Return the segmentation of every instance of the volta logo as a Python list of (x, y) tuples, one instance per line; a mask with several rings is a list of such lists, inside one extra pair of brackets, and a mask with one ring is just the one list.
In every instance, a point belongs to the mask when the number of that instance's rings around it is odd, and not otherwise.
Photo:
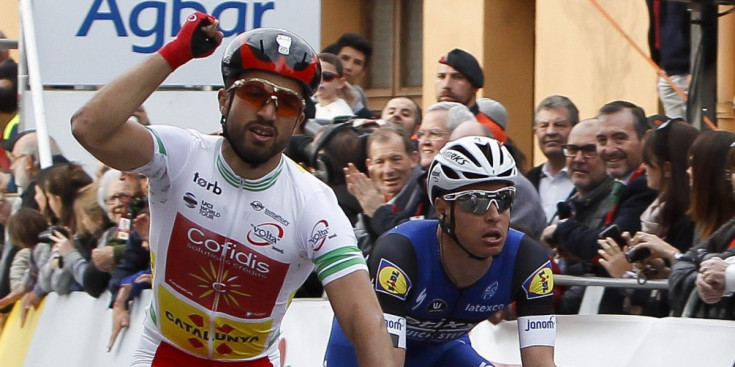
[(188, 192), (184, 195), (183, 199), (185, 203), (185, 205), (189, 208), (195, 208), (198, 204), (196, 197), (193, 193), (189, 192)]
[(326, 220), (322, 219), (317, 222), (313, 227), (308, 241), (314, 245), (314, 251), (318, 251), (324, 244), (327, 239), (334, 236), (329, 237), (329, 224)]
[(210, 191), (216, 195), (221, 195), (222, 189), (218, 185), (217, 180), (212, 183), (201, 177), (200, 177), (198, 172), (195, 172), (194, 175), (193, 182), (199, 186), (209, 191)]
[(277, 223), (265, 223), (257, 225), (251, 224), (252, 229), (248, 232), (246, 237), (248, 242), (256, 246), (276, 245), (283, 237), (284, 231)]

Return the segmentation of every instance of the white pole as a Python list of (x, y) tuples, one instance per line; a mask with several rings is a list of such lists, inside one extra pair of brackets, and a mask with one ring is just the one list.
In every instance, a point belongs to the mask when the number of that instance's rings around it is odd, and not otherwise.
[(43, 97), (43, 88), (40, 69), (32, 11), (31, 0), (21, 0), (20, 5), (21, 19), (23, 35), (23, 44), (25, 51), (25, 58), (27, 63), (30, 86), (33, 105), (33, 113), (36, 129), (38, 144), (40, 163), (41, 168), (49, 167), (52, 163), (51, 152), (45, 115), (45, 107)]

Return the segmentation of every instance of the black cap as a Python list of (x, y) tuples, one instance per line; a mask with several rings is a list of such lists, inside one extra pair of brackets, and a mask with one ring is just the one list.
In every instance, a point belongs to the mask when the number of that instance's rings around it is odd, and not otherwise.
[(35, 132), (35, 129), (27, 130), (21, 132), (7, 140), (3, 139), (1, 144), (2, 148), (7, 152), (12, 152), (13, 149), (18, 140), (22, 137), (26, 135), (31, 133), (35, 133)]
[(461, 49), (453, 49), (445, 55), (440, 58), (439, 62), (450, 66), (466, 77), (475, 88), (481, 88), (484, 84), (484, 74), (477, 60), (472, 55)]

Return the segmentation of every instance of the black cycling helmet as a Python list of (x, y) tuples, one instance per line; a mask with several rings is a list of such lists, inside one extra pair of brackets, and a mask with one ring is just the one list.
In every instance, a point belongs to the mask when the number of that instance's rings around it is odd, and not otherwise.
[(222, 64), (222, 73), (225, 87), (229, 86), (244, 72), (248, 70), (261, 70), (276, 73), (296, 80), (303, 86), (304, 98), (308, 100), (319, 85), (321, 80), (321, 66), (317, 54), (307, 42), (299, 36), (287, 30), (274, 28), (258, 28), (242, 33), (230, 42), (223, 55)]

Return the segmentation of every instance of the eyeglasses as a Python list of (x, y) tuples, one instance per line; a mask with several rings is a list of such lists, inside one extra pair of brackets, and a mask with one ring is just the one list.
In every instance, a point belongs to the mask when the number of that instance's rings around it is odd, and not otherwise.
[(417, 139), (420, 139), (425, 136), (430, 140), (435, 141), (435, 140), (439, 140), (443, 138), (449, 134), (450, 133), (446, 132), (436, 129), (432, 129), (432, 130), (425, 131), (419, 130), (416, 134)]
[(337, 74), (329, 72), (323, 72), (322, 75), (322, 80), (326, 82), (330, 82), (336, 78), (337, 76)]
[(577, 153), (581, 151), (584, 158), (593, 158), (597, 156), (597, 148), (595, 144), (589, 144), (580, 146), (572, 144), (564, 144), (562, 146), (563, 152), (566, 157), (576, 157)]
[(115, 201), (126, 202), (130, 200), (132, 196), (128, 194), (124, 193), (119, 193), (114, 195), (113, 195), (106, 198), (105, 200), (107, 204), (111, 204), (115, 202)]
[(272, 101), (274, 103), (277, 113), (281, 117), (294, 117), (301, 113), (305, 105), (305, 101), (301, 98), (300, 94), (292, 90), (278, 86), (266, 80), (255, 78), (241, 79), (233, 83), (227, 92), (233, 92), (240, 99), (258, 110)]
[(494, 203), (499, 213), (502, 213), (511, 208), (516, 190), (516, 187), (507, 187), (493, 191), (469, 190), (444, 195), (443, 199), (449, 201), (456, 201), (460, 208), (465, 212), (478, 215), (484, 214), (490, 210), (490, 206)]

